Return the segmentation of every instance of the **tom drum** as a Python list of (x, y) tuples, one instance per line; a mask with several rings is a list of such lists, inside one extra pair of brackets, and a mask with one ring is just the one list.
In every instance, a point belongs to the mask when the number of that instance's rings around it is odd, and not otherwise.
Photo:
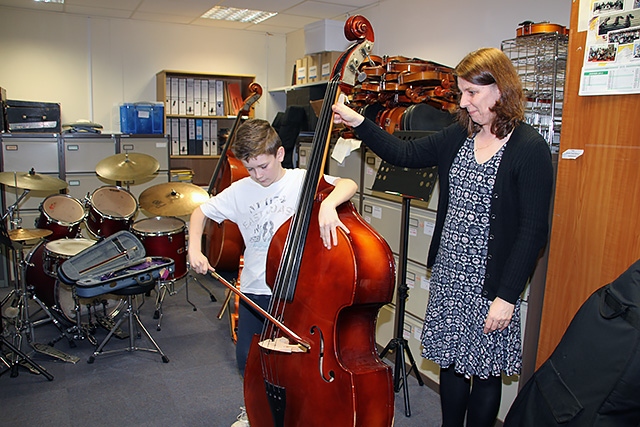
[(187, 271), (186, 223), (181, 219), (176, 217), (154, 217), (139, 220), (134, 223), (131, 228), (132, 233), (142, 242), (147, 255), (156, 256), (163, 256), (173, 259), (175, 264), (174, 278), (178, 279), (186, 275)]
[(69, 195), (63, 194), (58, 194), (47, 197), (39, 206), (40, 214), (35, 224), (36, 228), (52, 230), (52, 234), (47, 237), (48, 240), (54, 240), (67, 237), (72, 238), (78, 237), (80, 226), (86, 215), (85, 209), (81, 202)]
[(129, 230), (135, 216), (138, 210), (138, 204), (135, 198), (130, 192), (123, 188), (115, 186), (103, 186), (92, 193), (89, 202), (90, 207), (86, 220), (86, 224), (87, 228), (92, 235), (96, 237), (107, 237), (119, 231)]

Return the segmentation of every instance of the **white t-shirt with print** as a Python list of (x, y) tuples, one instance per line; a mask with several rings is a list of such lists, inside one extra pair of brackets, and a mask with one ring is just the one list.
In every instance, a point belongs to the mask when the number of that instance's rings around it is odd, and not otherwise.
[[(248, 177), (236, 181), (217, 195), (211, 198), (201, 206), (202, 212), (213, 221), (220, 222), (226, 219), (232, 221), (237, 224), (245, 242), (244, 263), (240, 279), (241, 291), (245, 293), (264, 295), (271, 295), (271, 290), (266, 283), (265, 274), (268, 249), (272, 238), (281, 225), (296, 212), (298, 199), (306, 171), (302, 169), (285, 169), (285, 173), (282, 178), (267, 187), (262, 186)], [(337, 178), (325, 176), (327, 182), (334, 183)]]

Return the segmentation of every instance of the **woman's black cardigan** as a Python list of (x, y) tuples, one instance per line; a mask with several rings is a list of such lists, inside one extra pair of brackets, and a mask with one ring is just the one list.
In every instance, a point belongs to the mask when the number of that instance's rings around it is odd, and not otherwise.
[[(549, 225), (549, 211), (553, 186), (553, 170), (549, 146), (539, 133), (529, 125), (521, 123), (514, 130), (505, 147), (493, 191), (490, 213), (490, 227), (485, 279), (482, 295), (492, 301), (496, 296), (511, 303), (515, 302), (524, 289), (540, 254), (547, 242)], [(467, 137), (466, 129), (456, 123), (437, 133), (418, 139), (406, 141), (395, 138), (370, 120), (366, 119), (355, 130), (359, 138), (382, 159), (397, 166), (415, 168), (437, 166), (440, 186), (436, 222), (427, 260), (427, 267), (431, 267), (434, 263), (440, 243), (442, 231), (449, 202), (449, 171), (455, 157)]]

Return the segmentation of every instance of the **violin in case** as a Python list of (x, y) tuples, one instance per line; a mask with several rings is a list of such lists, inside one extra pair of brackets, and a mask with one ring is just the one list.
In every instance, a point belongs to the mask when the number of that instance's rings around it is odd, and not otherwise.
[(120, 231), (83, 250), (65, 261), (58, 268), (58, 279), (69, 286), (75, 286), (77, 297), (88, 298), (107, 293), (133, 285), (146, 285), (159, 279), (165, 280), (172, 276), (174, 269), (174, 260), (168, 257), (156, 256), (146, 256), (146, 251), (141, 241), (134, 235), (127, 231)]

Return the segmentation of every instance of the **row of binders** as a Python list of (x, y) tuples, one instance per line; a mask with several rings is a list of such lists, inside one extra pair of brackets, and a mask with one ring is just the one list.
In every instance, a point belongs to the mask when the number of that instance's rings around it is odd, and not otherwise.
[(170, 137), (171, 145), (171, 156), (188, 155), (218, 155), (218, 127), (217, 120), (213, 119), (193, 118), (167, 118), (167, 128)]
[(243, 104), (240, 80), (231, 80), (173, 77), (166, 77), (165, 110), (170, 115), (216, 116), (218, 117), (236, 115)]

